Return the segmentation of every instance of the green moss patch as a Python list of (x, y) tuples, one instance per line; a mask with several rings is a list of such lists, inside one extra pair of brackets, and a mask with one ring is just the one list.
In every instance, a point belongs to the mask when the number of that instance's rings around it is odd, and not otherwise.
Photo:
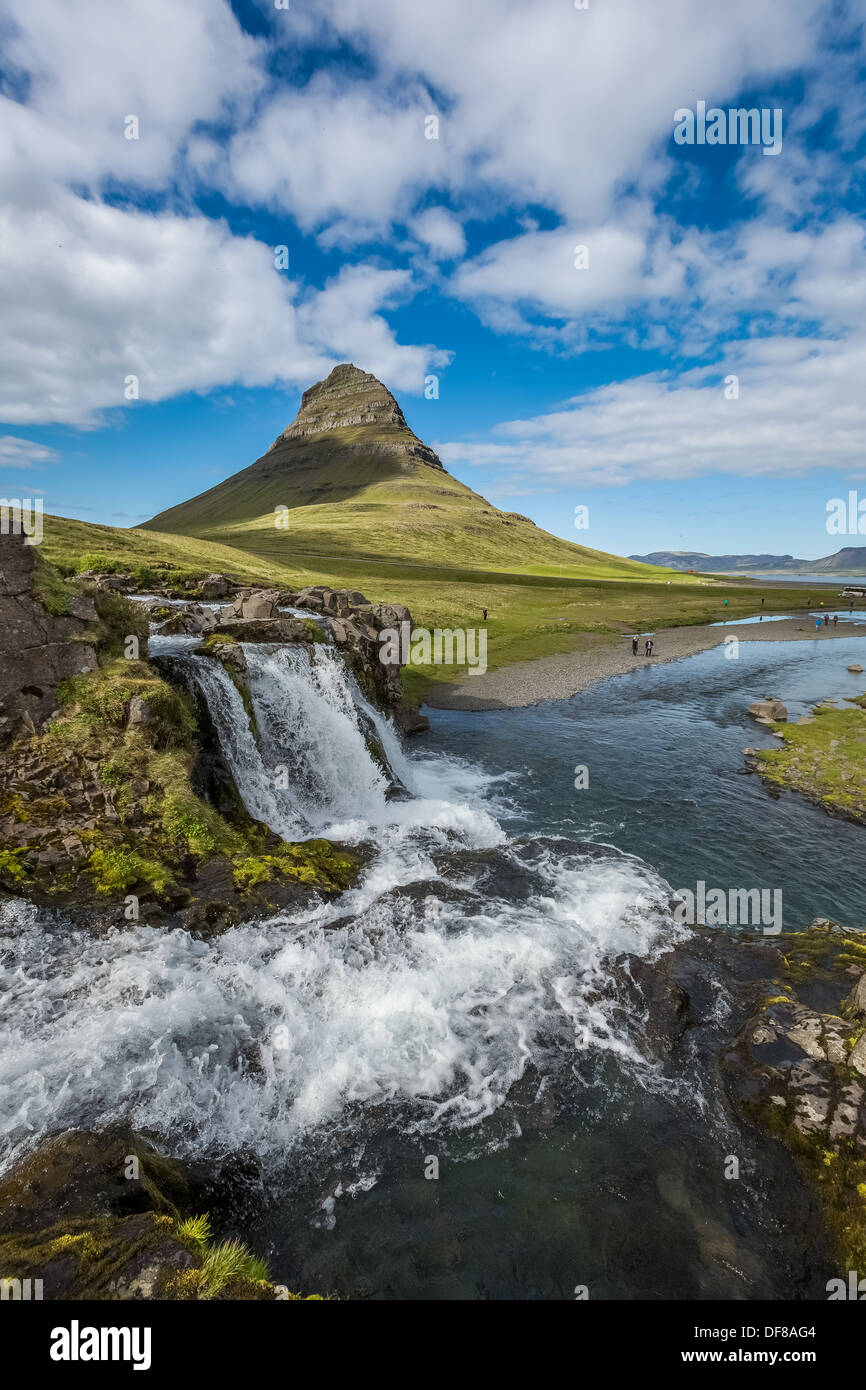
[(863, 707), (863, 697), (857, 697), (852, 708), (838, 709), (822, 706), (814, 708), (814, 722), (802, 725), (778, 723), (773, 726), (782, 735), (783, 747), (758, 753), (755, 760), (758, 772), (768, 783), (798, 792), (828, 811), (866, 824), (866, 711)]
[(282, 844), (272, 853), (240, 856), (233, 861), (234, 881), (239, 888), (250, 888), (283, 877), (292, 878), (311, 887), (328, 892), (343, 891), (353, 883), (359, 871), (359, 861), (354, 855), (338, 849), (328, 840), (312, 840), (304, 842)]

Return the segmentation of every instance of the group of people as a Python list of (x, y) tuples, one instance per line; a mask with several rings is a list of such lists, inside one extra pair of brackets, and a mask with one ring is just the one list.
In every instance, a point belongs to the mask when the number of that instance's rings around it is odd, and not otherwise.
[[(653, 654), (654, 642), (652, 638), (645, 639), (645, 656), (650, 658)], [(637, 657), (639, 645), (639, 638), (636, 636), (632, 636), (632, 654)]]
[[(819, 617), (816, 620), (816, 628), (820, 628), (822, 626), (829, 626), (831, 622), (830, 614), (824, 613), (823, 618)], [(838, 624), (838, 614), (834, 613), (832, 617), (832, 625), (835, 626)]]

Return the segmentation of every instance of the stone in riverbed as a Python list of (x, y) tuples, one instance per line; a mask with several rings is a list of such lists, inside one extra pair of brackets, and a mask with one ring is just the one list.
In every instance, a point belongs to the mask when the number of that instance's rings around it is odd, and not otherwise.
[(749, 713), (760, 722), (775, 721), (786, 721), (788, 716), (786, 707), (781, 701), (774, 697), (754, 702), (749, 707)]
[(220, 572), (206, 576), (201, 585), (201, 594), (203, 599), (217, 599), (225, 597), (229, 593), (230, 583), (226, 576)]
[(855, 673), (862, 673), (863, 669), (862, 665), (858, 664), (852, 664), (847, 666), (848, 672)]
[(232, 636), (237, 642), (267, 642), (271, 643), (292, 642), (310, 642), (314, 640), (311, 631), (302, 620), (285, 615), (254, 618), (238, 617), (223, 618), (214, 629), (214, 635)]

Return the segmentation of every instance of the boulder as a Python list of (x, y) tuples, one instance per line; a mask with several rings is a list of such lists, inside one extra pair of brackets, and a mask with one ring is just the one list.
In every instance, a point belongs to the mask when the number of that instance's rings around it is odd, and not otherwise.
[(429, 731), (430, 727), (430, 718), (420, 714), (417, 710), (403, 706), (399, 706), (393, 712), (393, 719), (396, 726), (401, 733), (410, 736)]
[(863, 669), (862, 665), (858, 664), (852, 664), (847, 666), (847, 670), (852, 673), (862, 673)]
[(278, 600), (278, 592), (273, 590), (268, 591), (264, 590), (254, 592), (242, 602), (240, 616), (244, 619), (269, 619), (277, 616)]
[(764, 700), (756, 701), (749, 706), (749, 712), (758, 722), (781, 721), (787, 721), (787, 710), (783, 703), (776, 698), (765, 698)]
[(201, 585), (201, 595), (203, 599), (219, 599), (227, 596), (230, 591), (231, 586), (227, 577), (221, 573), (216, 573), (206, 576)]
[(186, 603), (174, 608), (170, 617), (163, 622), (159, 629), (162, 634), (171, 635), (182, 634), (196, 636), (212, 630), (216, 626), (217, 618), (213, 610), (194, 603)]
[(150, 710), (145, 699), (140, 696), (134, 696), (130, 701), (127, 720), (128, 728), (146, 729), (155, 724), (156, 720), (154, 715)]
[(369, 605), (369, 619), (378, 630), (390, 628), (399, 630), (402, 623), (407, 622), (412, 625), (412, 618), (409, 609), (404, 605), (396, 603), (387, 604), (382, 603)]
[(217, 660), (239, 675), (245, 675), (247, 671), (247, 664), (243, 649), (238, 641), (226, 641), (212, 640), (195, 649), (195, 654), (208, 656)]
[(244, 601), (251, 596), (252, 590), (248, 588), (242, 588), (237, 593), (232, 603), (222, 610), (222, 617), (240, 617), (241, 615)]
[(124, 592), (132, 592), (135, 588), (135, 581), (132, 575), (127, 573), (115, 574), (107, 574), (100, 571), (87, 570), (74, 575), (75, 580), (82, 580), (87, 582), (95, 588), (107, 591)]
[(218, 620), (214, 629), (214, 634), (231, 636), (238, 642), (313, 642), (314, 636), (303, 620), (285, 615), (278, 615), (273, 617), (250, 618), (242, 617), (223, 617)]
[(295, 606), (321, 612), (324, 607), (324, 594), (330, 591), (324, 586), (309, 586), (304, 588), (298, 593)]

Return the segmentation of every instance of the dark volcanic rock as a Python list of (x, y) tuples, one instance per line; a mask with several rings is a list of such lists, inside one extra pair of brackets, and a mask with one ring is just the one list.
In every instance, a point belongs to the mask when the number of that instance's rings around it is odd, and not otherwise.
[(38, 598), (37, 568), (40, 563), (35, 548), (24, 544), (24, 535), (0, 534), (0, 743), (6, 742), (22, 727), (32, 732), (56, 709), (55, 689), (62, 680), (95, 669), (97, 663), (96, 644), (99, 634), (98, 618), (91, 600), (77, 595), (65, 613), (52, 614)]
[[(621, 958), (617, 965), (619, 998), (645, 1018), (645, 1035), (654, 1053), (674, 1072), (682, 1063), (685, 1047), (711, 1072), (718, 1070), (735, 1111), (764, 1135), (781, 1142), (822, 1204), (836, 1258), (844, 1269), (863, 1267), (866, 1257), (866, 1057), (861, 999), (866, 989), (866, 936), (819, 919), (806, 930), (769, 941), (712, 928), (700, 928), (674, 950), (652, 961)], [(790, 1194), (791, 1211), (799, 1209), (797, 1196)]]
[(0, 1179), (0, 1270), (5, 1280), (41, 1280), (44, 1300), (114, 1300), (227, 1298), (272, 1299), (276, 1292), (271, 1284), (241, 1274), (219, 1288), (208, 1281), (204, 1247), (180, 1228), (180, 1217), (192, 1214), (193, 1204), (207, 1210), (207, 1194), (194, 1186), (182, 1165), (158, 1154), (148, 1143), (128, 1129), (118, 1128), (99, 1133), (74, 1131), (45, 1140)]

